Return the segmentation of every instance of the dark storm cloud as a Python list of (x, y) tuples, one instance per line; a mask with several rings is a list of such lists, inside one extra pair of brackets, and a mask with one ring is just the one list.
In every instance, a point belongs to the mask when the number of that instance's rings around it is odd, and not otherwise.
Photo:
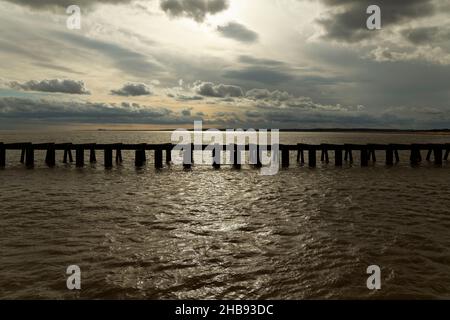
[(150, 87), (143, 83), (126, 83), (122, 88), (115, 90), (111, 90), (111, 94), (121, 96), (138, 96), (151, 95), (152, 93)]
[(95, 5), (100, 3), (113, 4), (131, 3), (134, 0), (94, 0), (96, 1), (88, 0), (4, 0), (6, 1), (20, 5), (23, 5), (31, 8), (38, 9), (64, 9), (72, 5), (77, 5), (83, 8), (95, 6)]
[(91, 93), (87, 89), (83, 81), (79, 81), (67, 79), (52, 79), (50, 80), (45, 80), (39, 81), (33, 80), (23, 83), (16, 82), (12, 82), (9, 84), (11, 88), (28, 91), (38, 91), (43, 92), (58, 93), (75, 94), (86, 95)]
[(194, 89), (197, 94), (208, 97), (226, 98), (227, 97), (243, 97), (243, 91), (240, 87), (232, 85), (216, 84), (209, 82), (204, 82), (198, 81), (194, 83)]
[(231, 22), (222, 26), (218, 26), (217, 31), (224, 37), (239, 41), (245, 43), (253, 43), (258, 41), (259, 35), (255, 32), (249, 29), (245, 26), (241, 24), (235, 22)]
[(431, 27), (420, 27), (412, 29), (407, 29), (402, 31), (402, 34), (407, 40), (416, 45), (425, 45), (435, 43), (448, 42), (450, 39), (450, 30), (442, 26), (435, 26)]
[(377, 35), (379, 33), (367, 30), (366, 23), (368, 16), (366, 12), (368, 6), (375, 4), (381, 8), (382, 16), (382, 26), (384, 27), (405, 22), (412, 19), (416, 19), (432, 15), (435, 11), (433, 0), (380, 0), (376, 1), (368, 0), (319, 0), (328, 7), (327, 16), (318, 20), (318, 23), (324, 27), (326, 32), (326, 37), (334, 40), (350, 42), (356, 42), (371, 36)]
[(228, 9), (229, 5), (228, 0), (161, 0), (160, 5), (161, 9), (165, 12), (170, 16), (175, 17), (186, 17), (191, 18), (198, 22), (202, 22), (208, 14), (216, 14), (225, 10)]
[(73, 33), (60, 32), (56, 32), (51, 35), (60, 39), (71, 43), (79, 48), (83, 48), (94, 51), (110, 58), (117, 68), (131, 75), (147, 77), (153, 72), (161, 70), (161, 66), (146, 55), (115, 43), (90, 38)]
[[(11, 122), (32, 121), (46, 121), (50, 122), (55, 121), (59, 123), (126, 123), (149, 124), (188, 124), (193, 123), (194, 118), (185, 112), (175, 112), (167, 108), (147, 106), (136, 103), (131, 103), (125, 102), (117, 104), (72, 101), (36, 100), (12, 97), (0, 98), (0, 120)], [(199, 120), (198, 115), (194, 119)]]
[(225, 71), (223, 75), (225, 78), (229, 78), (246, 81), (256, 82), (265, 84), (270, 85), (276, 85), (294, 79), (290, 73), (276, 70), (270, 68), (260, 67), (247, 67), (245, 68)]

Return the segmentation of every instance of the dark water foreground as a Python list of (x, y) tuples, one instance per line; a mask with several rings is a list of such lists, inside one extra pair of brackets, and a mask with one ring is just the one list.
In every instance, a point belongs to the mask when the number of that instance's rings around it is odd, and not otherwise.
[[(450, 165), (445, 162), (441, 169), (424, 162), (420, 168), (410, 168), (405, 154), (403, 164), (386, 169), (381, 158), (379, 164), (365, 168), (345, 166), (341, 168), (319, 164), (317, 169), (297, 167), (294, 160), (291, 168), (271, 177), (259, 176), (257, 171), (246, 168), (239, 172), (226, 167), (219, 171), (197, 166), (190, 173), (176, 167), (157, 172), (150, 164), (145, 170), (135, 170), (132, 157), (125, 156), (124, 165), (105, 172), (101, 165), (80, 169), (60, 164), (57, 170), (38, 166), (32, 170), (25, 170), (12, 155), (8, 169), (0, 171), (0, 298), (201, 298), (294, 299), (307, 298), (450, 298), (450, 204), (449, 189)], [(399, 143), (448, 142), (444, 136), (389, 136), (292, 133), (282, 136), (282, 143), (365, 143)], [(80, 265), (82, 272), (82, 290), (75, 293), (66, 289), (66, 267), (73, 264)], [(366, 288), (366, 268), (374, 263), (382, 268), (382, 290), (373, 293)], [(116, 142), (120, 133), (76, 133), (66, 140)], [(151, 143), (167, 139), (167, 133), (127, 133), (123, 142), (134, 140)], [(30, 141), (21, 135), (2, 135), (2, 141)], [(35, 136), (34, 142), (54, 141), (52, 134)]]

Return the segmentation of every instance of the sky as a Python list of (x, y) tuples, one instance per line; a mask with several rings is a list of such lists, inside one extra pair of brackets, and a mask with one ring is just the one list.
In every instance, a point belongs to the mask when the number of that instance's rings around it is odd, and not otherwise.
[[(192, 127), (195, 121), (202, 120), (205, 128), (265, 128), (269, 129), (354, 128), (435, 129), (450, 128), (450, 2), (445, 0), (133, 0), (0, 0), (0, 129), (41, 128), (102, 128), (147, 129)], [(381, 8), (382, 30), (367, 30), (367, 7), (373, 3)], [(81, 29), (67, 29), (67, 6), (76, 4), (81, 8)]]

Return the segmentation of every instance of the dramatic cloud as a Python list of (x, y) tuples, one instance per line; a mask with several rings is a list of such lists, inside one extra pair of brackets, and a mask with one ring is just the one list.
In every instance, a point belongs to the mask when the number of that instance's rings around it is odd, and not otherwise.
[[(188, 114), (184, 110), (178, 113), (167, 108), (147, 106), (136, 103), (123, 102), (118, 104), (70, 101), (57, 101), (44, 99), (38, 100), (10, 97), (0, 98), (0, 120), (11, 122), (12, 121), (20, 122), (29, 120), (40, 121), (71, 123), (128, 123), (151, 124), (192, 124), (195, 119)], [(197, 114), (196, 119), (200, 118)]]
[(242, 97), (243, 93), (242, 88), (232, 85), (227, 85), (221, 84), (215, 85), (214, 83), (198, 81), (194, 83), (194, 88), (195, 92), (203, 96), (210, 97), (218, 97), (222, 98), (229, 97)]
[(366, 25), (366, 21), (368, 17), (366, 13), (367, 7), (375, 3), (382, 9), (382, 24), (384, 28), (410, 20), (430, 16), (435, 12), (434, 0), (379, 0), (375, 2), (371, 0), (320, 0), (328, 9), (325, 16), (317, 20), (324, 28), (326, 32), (326, 38), (348, 42), (355, 42), (378, 35), (379, 33), (367, 30)]
[(35, 91), (55, 93), (77, 94), (86, 95), (91, 93), (87, 90), (83, 81), (79, 81), (66, 79), (52, 79), (50, 80), (45, 80), (39, 81), (33, 80), (23, 83), (15, 82), (11, 82), (10, 85), (12, 88), (17, 89), (28, 91)]
[(218, 26), (217, 31), (224, 37), (246, 43), (252, 43), (257, 41), (259, 37), (257, 33), (249, 29), (245, 26), (241, 24), (235, 22), (231, 22), (222, 26)]
[(228, 9), (228, 0), (161, 0), (160, 7), (164, 11), (169, 15), (173, 17), (186, 17), (191, 18), (198, 22), (203, 22), (207, 15), (209, 14), (213, 15)]
[(121, 96), (127, 96), (125, 97), (134, 96), (152, 95), (151, 88), (145, 84), (141, 83), (127, 83), (121, 88), (117, 90), (111, 90), (111, 94)]
[(90, 7), (100, 3), (117, 4), (129, 3), (133, 0), (98, 0), (94, 1), (90, 0), (79, 0), (75, 1), (71, 0), (4, 0), (6, 1), (20, 5), (24, 5), (31, 8), (40, 9), (48, 9), (57, 8), (64, 9), (74, 4), (79, 6), (83, 8)]

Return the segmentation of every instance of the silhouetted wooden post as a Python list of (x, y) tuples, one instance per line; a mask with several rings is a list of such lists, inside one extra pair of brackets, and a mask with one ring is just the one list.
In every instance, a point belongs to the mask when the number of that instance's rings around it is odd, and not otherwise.
[(438, 146), (435, 146), (434, 149), (434, 155), (435, 165), (442, 165), (443, 162), (442, 159), (443, 152), (442, 147)]
[(343, 151), (341, 147), (337, 146), (336, 145), (335, 154), (335, 166), (337, 166), (339, 167), (343, 165)]
[(90, 163), (95, 163), (97, 162), (96, 155), (95, 145), (93, 146), (91, 146), (90, 151)]
[(216, 144), (212, 150), (212, 165), (214, 169), (220, 169), (221, 165), (221, 151), (219, 146), (217, 145)]
[(24, 148), (21, 149), (21, 154), (20, 161), (22, 164), (26, 161), (25, 160), (26, 149)]
[(395, 157), (396, 161), (397, 164), (398, 162), (399, 164), (400, 160), (398, 149), (395, 149), (394, 152)]
[(386, 150), (386, 165), (388, 166), (392, 166), (394, 163), (394, 151), (392, 147), (388, 146)]
[(76, 167), (84, 167), (84, 147), (82, 146), (76, 146)]
[(30, 168), (34, 167), (34, 148), (32, 144), (29, 144), (26, 149), (26, 166)]
[(185, 145), (183, 148), (183, 168), (187, 170), (192, 168), (193, 160), (193, 144), (188, 144), (190, 145)]
[(290, 152), (288, 148), (288, 146), (281, 146), (282, 163), (282, 167), (285, 168), (289, 168), (290, 164)]
[(353, 163), (353, 157), (352, 148), (349, 146), (345, 146), (345, 161), (350, 161), (348, 162)]
[(298, 147), (297, 158), (297, 163), (299, 163), (304, 164), (305, 162), (304, 154), (304, 150), (303, 147), (299, 146), (301, 145), (299, 144), (296, 146)]
[(429, 161), (431, 161), (431, 157), (433, 150), (434, 149), (429, 149), (428, 153), (427, 154), (426, 160)]
[(55, 147), (53, 143), (52, 143), (48, 145), (46, 155), (45, 161), (48, 167), (54, 167), (56, 164), (56, 158)]
[(412, 144), (411, 149), (410, 161), (412, 165), (416, 165), (420, 163), (421, 161), (421, 155), (420, 150), (418, 145), (413, 145)]
[(117, 146), (116, 151), (116, 164), (119, 164), (123, 162), (122, 153), (122, 149), (121, 149), (122, 147), (121, 146)]
[(366, 148), (362, 148), (361, 150), (361, 154), (360, 159), (362, 168), (363, 167), (367, 167), (368, 165), (368, 152)]
[(141, 149), (137, 150), (135, 150), (135, 165), (136, 167), (140, 167), (144, 166), (145, 160), (144, 162), (145, 154), (145, 150)]
[(233, 151), (232, 150), (233, 156), (233, 167), (238, 170), (241, 169), (242, 165), (241, 148), (241, 146), (236, 144), (234, 144)]
[(6, 165), (6, 150), (3, 143), (0, 143), (0, 168), (4, 168)]
[(375, 148), (373, 146), (369, 146), (368, 153), (368, 158), (369, 162), (371, 159), (374, 163), (375, 162), (377, 161), (376, 156)]
[(309, 167), (313, 168), (316, 167), (316, 148), (312, 146), (310, 146), (308, 152), (309, 162), (308, 160)]
[(104, 150), (104, 167), (108, 169), (109, 169), (113, 167), (113, 150), (111, 146), (106, 146)]
[(154, 152), (155, 162), (155, 168), (160, 169), (164, 168), (163, 167), (163, 149), (161, 148), (156, 148)]
[(172, 145), (168, 145), (165, 151), (166, 151), (166, 164), (171, 164), (172, 162)]
[(325, 145), (321, 145), (321, 161), (324, 162), (328, 164), (329, 162), (329, 158), (328, 147)]

